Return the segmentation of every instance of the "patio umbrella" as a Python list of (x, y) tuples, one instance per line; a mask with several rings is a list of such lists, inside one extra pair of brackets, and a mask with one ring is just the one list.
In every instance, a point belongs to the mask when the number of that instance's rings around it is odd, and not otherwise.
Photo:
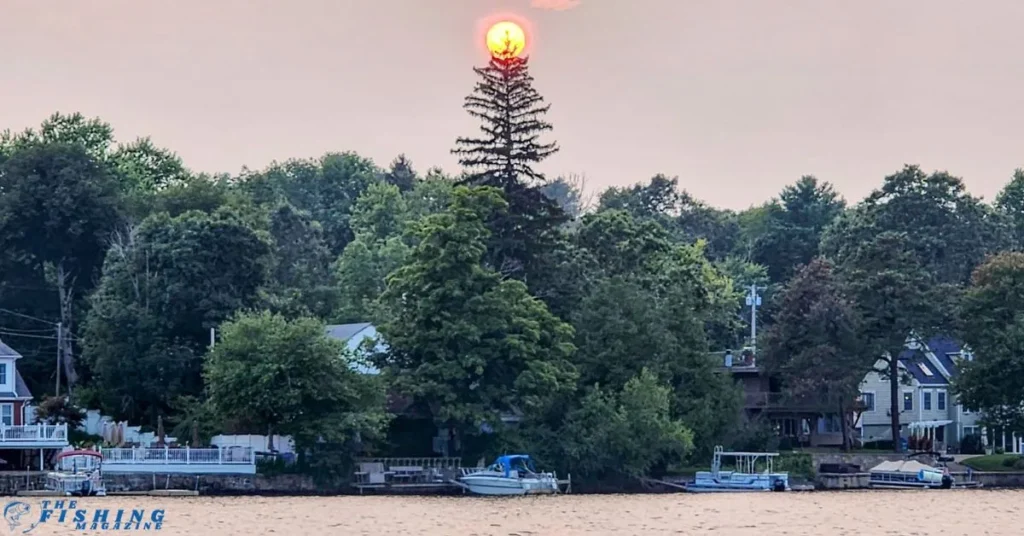
[(157, 445), (161, 447), (165, 445), (165, 433), (162, 416), (158, 416), (157, 435)]

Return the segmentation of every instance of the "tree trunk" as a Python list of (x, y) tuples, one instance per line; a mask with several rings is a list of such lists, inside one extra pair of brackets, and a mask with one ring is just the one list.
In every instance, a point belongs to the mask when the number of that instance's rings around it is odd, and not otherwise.
[(890, 352), (889, 363), (890, 401), (891, 432), (894, 452), (900, 452), (900, 425), (899, 386), (900, 379), (899, 374), (899, 357), (900, 350), (894, 352)]
[(850, 428), (842, 399), (840, 397), (839, 406), (839, 414), (841, 423), (842, 443), (842, 449), (845, 453), (851, 451)]
[(62, 335), (61, 340), (62, 346), (62, 358), (69, 396), (72, 392), (72, 387), (77, 381), (78, 377), (76, 371), (71, 338), (72, 328), (72, 308), (74, 279), (65, 271), (64, 262), (62, 261), (56, 265), (58, 294), (60, 309)]

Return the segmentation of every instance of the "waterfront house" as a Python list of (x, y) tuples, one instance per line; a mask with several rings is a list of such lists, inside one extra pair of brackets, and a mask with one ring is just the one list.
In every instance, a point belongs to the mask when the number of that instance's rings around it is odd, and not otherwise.
[[(965, 436), (982, 433), (979, 421), (980, 415), (962, 406), (951, 393), (950, 384), (959, 374), (959, 363), (973, 359), (972, 353), (951, 338), (940, 336), (924, 341), (910, 339), (898, 359), (902, 380), (899, 388), (898, 403), (902, 438), (925, 438), (925, 446), (931, 446), (932, 450), (943, 452), (948, 447), (957, 447)], [(887, 376), (876, 372), (867, 374), (860, 388), (864, 409), (858, 424), (862, 443), (891, 440), (890, 407), (890, 384)], [(880, 360), (875, 367), (881, 369), (887, 364)]]
[(46, 451), (60, 450), (69, 445), (67, 424), (48, 425), (35, 423), (32, 402), (32, 395), (18, 369), (18, 362), (22, 357), (19, 353), (0, 340), (0, 458), (11, 467), (23, 467), (29, 464), (43, 466)]
[[(386, 345), (378, 340), (378, 333), (372, 323), (364, 322), (362, 323), (339, 324), (326, 326), (326, 334), (330, 338), (343, 342), (358, 360), (353, 367), (359, 372), (365, 374), (378, 374), (381, 372), (369, 362), (370, 354), (375, 351), (383, 351), (387, 349)], [(368, 343), (372, 348), (367, 348)]]
[(753, 351), (745, 351), (736, 356), (730, 353), (725, 356), (724, 365), (743, 389), (743, 405), (745, 416), (749, 419), (763, 419), (772, 426), (780, 437), (785, 438), (794, 446), (833, 447), (842, 445), (842, 421), (835, 406), (824, 401), (808, 398), (798, 399), (787, 394), (778, 380), (769, 376), (758, 364)]

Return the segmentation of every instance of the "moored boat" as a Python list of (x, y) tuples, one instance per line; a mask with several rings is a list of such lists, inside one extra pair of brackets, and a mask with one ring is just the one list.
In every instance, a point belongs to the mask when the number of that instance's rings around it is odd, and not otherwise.
[(102, 477), (102, 454), (98, 452), (89, 450), (69, 450), (58, 454), (56, 462), (56, 470), (47, 474), (46, 484), (47, 490), (67, 496), (106, 496), (104, 483)]
[(870, 470), (869, 484), (871, 488), (882, 489), (949, 489), (954, 487), (955, 483), (947, 468), (939, 469), (919, 462), (915, 460), (906, 460), (902, 461), (888, 461), (880, 463)]
[(547, 473), (537, 472), (532, 459), (527, 455), (507, 455), (498, 457), (492, 465), (484, 469), (466, 470), (457, 483), (469, 492), (481, 495), (498, 495), (502, 496), (536, 494), (551, 494), (560, 492), (559, 481), (554, 473)]
[[(773, 471), (773, 460), (779, 453), (733, 452), (725, 452), (721, 446), (716, 446), (714, 451), (711, 470), (697, 473), (694, 481), (685, 485), (686, 492), (702, 493), (721, 492), (743, 492), (790, 491), (788, 473)], [(736, 471), (722, 471), (722, 458), (733, 458)], [(758, 466), (762, 462), (766, 470), (758, 472)]]

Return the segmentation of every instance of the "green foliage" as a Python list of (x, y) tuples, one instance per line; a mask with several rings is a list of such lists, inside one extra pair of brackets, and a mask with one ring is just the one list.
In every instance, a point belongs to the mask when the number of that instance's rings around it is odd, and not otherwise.
[(484, 422), (496, 426), (500, 413), (544, 412), (553, 400), (574, 389), (575, 371), (570, 360), (573, 353), (572, 328), (549, 313), (543, 303), (529, 295), (521, 282), (501, 279), (497, 273), (480, 265), (489, 234), (484, 223), (491, 213), (506, 208), (498, 191), (491, 188), (459, 188), (455, 191), (454, 202), (448, 211), (425, 218), (414, 230), (418, 244), (410, 254), (408, 263), (391, 274), (382, 301), (379, 328), (391, 347), (382, 362), (399, 391), (412, 396), (420, 406), (427, 409), (438, 424), (453, 425), (465, 432), (472, 432)]
[(766, 267), (772, 281), (787, 281), (799, 266), (807, 264), (818, 255), (820, 238), (824, 230), (845, 208), (845, 203), (828, 182), (819, 182), (815, 177), (805, 176), (793, 185), (785, 187), (781, 193), (778, 202), (773, 202), (765, 212), (763, 227), (753, 241), (752, 259)]
[(979, 434), (971, 434), (963, 437), (960, 442), (959, 449), (959, 454), (984, 454), (984, 447), (981, 435)]
[(636, 376), (629, 379), (621, 389), (606, 389), (595, 387), (584, 396), (578, 408), (567, 414), (562, 432), (562, 462), (569, 471), (585, 480), (616, 474), (632, 477), (647, 476), (655, 466), (681, 460), (693, 447), (693, 434), (682, 422), (671, 417), (671, 388), (661, 382), (656, 374), (645, 369)]
[(84, 422), (86, 415), (86, 411), (76, 405), (67, 397), (53, 397), (44, 397), (35, 408), (35, 415), (36, 423), (55, 424), (66, 424), (71, 428), (77, 428)]
[(886, 231), (874, 237), (858, 243), (845, 245), (839, 257), (838, 271), (845, 284), (847, 296), (853, 300), (854, 308), (861, 319), (859, 330), (860, 340), (867, 356), (878, 356), (885, 366), (877, 370), (888, 377), (890, 392), (891, 437), (899, 437), (899, 418), (898, 393), (901, 380), (898, 359), (903, 350), (908, 337), (926, 338), (941, 331), (948, 325), (954, 309), (954, 290), (937, 284), (932, 274), (919, 260), (906, 233)]
[[(805, 175), (770, 201), (739, 211), (715, 208), (695, 198), (667, 175), (602, 192), (597, 210), (590, 212), (580, 176), (546, 181), (537, 166), (559, 149), (541, 138), (551, 127), (524, 58), (504, 57), (476, 70), (478, 81), (464, 108), (481, 123), (481, 136), (457, 139), (455, 151), (465, 172), (458, 182), (435, 168), (420, 176), (403, 154), (384, 169), (351, 151), (289, 160), (235, 176), (192, 173), (175, 153), (144, 138), (118, 145), (110, 124), (78, 114), (53, 114), (39, 128), (0, 135), (0, 310), (4, 340), (24, 354), (18, 369), (37, 396), (53, 388), (54, 322), (70, 328), (73, 358), (82, 352), (74, 398), (43, 398), (41, 419), (76, 420), (79, 407), (98, 407), (117, 418), (150, 427), (162, 416), (176, 436), (207, 438), (222, 431), (292, 434), (302, 446), (294, 470), (313, 473), (324, 482), (340, 483), (358, 449), (430, 455), (434, 425), (455, 427), (467, 458), (516, 446), (582, 478), (627, 478), (663, 472), (670, 464), (702, 460), (716, 443), (755, 450), (785, 448), (765, 421), (741, 419), (741, 394), (715, 352), (745, 344), (748, 315), (742, 304), (746, 286), (763, 288), (761, 363), (791, 397), (818, 399), (827, 413), (845, 408), (878, 355), (894, 390), (900, 381), (896, 359), (908, 337), (959, 333), (976, 354), (954, 386), (962, 402), (984, 413), (984, 424), (1024, 433), (1024, 308), (1024, 255), (1005, 251), (1024, 249), (1024, 172), (1019, 170), (991, 207), (967, 193), (959, 177), (909, 166), (885, 178), (880, 188), (850, 209), (830, 184)], [(375, 322), (387, 350), (374, 357), (383, 374), (363, 377), (350, 369), (354, 359), (324, 337), (323, 322)], [(413, 402), (400, 422), (386, 428), (385, 393)], [(209, 328), (221, 328), (221, 342), (209, 353)], [(785, 468), (810, 473), (801, 457)]]
[(811, 479), (815, 477), (816, 471), (811, 454), (807, 453), (783, 453), (774, 464), (774, 470), (782, 472), (787, 472), (792, 476), (796, 476), (807, 479)]
[(222, 416), (255, 433), (291, 435), (299, 449), (310, 448), (319, 441), (342, 444), (375, 437), (387, 423), (383, 409), (383, 392), (377, 378), (359, 374), (350, 367), (342, 344), (326, 336), (323, 324), (313, 319), (303, 318), (290, 321), (279, 315), (258, 313), (249, 315), (240, 315), (223, 326), (221, 340), (208, 355), (203, 369), (210, 405)]
[(231, 212), (223, 211), (212, 216), (196, 212), (189, 212), (173, 218), (165, 214), (152, 215), (138, 227), (116, 236), (109, 251), (99, 286), (91, 298), (91, 311), (84, 328), (84, 358), (94, 374), (93, 382), (102, 394), (103, 408), (118, 418), (143, 419), (155, 424), (156, 416), (170, 410), (172, 400), (180, 395), (200, 396), (202, 389), (201, 356), (209, 341), (209, 330), (239, 311), (257, 304), (257, 291), (264, 284), (269, 247), (265, 240)]
[[(781, 296), (781, 304), (772, 324), (764, 338), (763, 366), (785, 384), (787, 395), (796, 400), (802, 399), (820, 401), (823, 407), (837, 412), (852, 405), (866, 374), (872, 370), (877, 358), (861, 342), (863, 321), (855, 307), (846, 296), (838, 278), (834, 274), (831, 264), (821, 259), (814, 259), (791, 279)], [(850, 447), (849, 436), (844, 438), (844, 447)]]
[(970, 408), (983, 411), (992, 425), (1008, 428), (1019, 432), (1024, 431), (1024, 377), (1024, 314), (1021, 304), (1024, 297), (1024, 253), (1006, 252), (992, 257), (975, 271), (971, 287), (967, 289), (961, 307), (961, 318), (964, 339), (976, 356), (974, 360), (962, 363), (963, 369), (954, 386), (963, 404)]
[(550, 267), (546, 254), (557, 239), (557, 228), (568, 219), (558, 205), (543, 193), (544, 176), (533, 167), (558, 151), (556, 142), (540, 143), (540, 136), (553, 128), (544, 118), (550, 107), (534, 87), (526, 57), (509, 56), (504, 58), (492, 57), (487, 67), (473, 68), (479, 79), (472, 94), (466, 97), (464, 107), (469, 114), (480, 121), (481, 137), (459, 137), (453, 150), (468, 175), (460, 182), (465, 185), (494, 187), (502, 191), (508, 210), (490, 211), (487, 225), (491, 232), (484, 261), (490, 268), (528, 283), (532, 291), (542, 296), (551, 287), (533, 282), (551, 282), (543, 276)]
[(937, 283), (963, 284), (967, 282), (973, 269), (989, 254), (1007, 244), (1007, 236), (993, 210), (966, 192), (962, 180), (945, 172), (937, 172), (927, 175), (918, 166), (906, 166), (903, 170), (885, 178), (882, 188), (873, 192), (861, 203), (838, 218), (822, 237), (822, 250), (828, 256), (843, 258), (850, 256), (848, 252), (884, 232), (905, 234), (907, 247)]
[(739, 395), (728, 376), (716, 373), (717, 364), (708, 357), (707, 326), (732, 315), (736, 302), (729, 283), (704, 257), (700, 248), (673, 245), (662, 228), (652, 220), (637, 222), (624, 211), (606, 210), (584, 217), (578, 233), (579, 247), (590, 259), (590, 281), (572, 318), (577, 336), (577, 359), (583, 385), (597, 384), (617, 391), (644, 369), (654, 374), (673, 387), (673, 417), (681, 419), (694, 432), (699, 452), (710, 451), (717, 439), (738, 421)]
[(337, 257), (354, 235), (349, 223), (352, 207), (358, 197), (372, 184), (379, 181), (380, 171), (372, 162), (353, 153), (329, 153), (316, 160), (290, 160), (283, 163), (273, 163), (265, 171), (244, 173), (240, 186), (258, 205), (275, 206), (283, 199), (298, 209), (309, 213), (323, 228), (323, 235), (332, 257)]
[(269, 222), (271, 239), (273, 243), (269, 291), (286, 304), (276, 308), (293, 311), (292, 316), (312, 315), (323, 318), (331, 315), (338, 308), (339, 293), (333, 283), (330, 271), (331, 259), (321, 225), (307, 213), (299, 211), (289, 204), (283, 203), (271, 212)]

